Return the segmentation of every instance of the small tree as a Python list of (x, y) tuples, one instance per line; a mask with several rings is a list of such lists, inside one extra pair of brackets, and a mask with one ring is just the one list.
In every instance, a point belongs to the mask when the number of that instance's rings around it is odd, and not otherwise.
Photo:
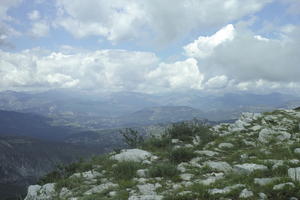
[(139, 132), (135, 130), (130, 128), (127, 128), (123, 130), (120, 130), (120, 133), (123, 137), (124, 142), (130, 147), (133, 148), (135, 148), (139, 146), (144, 142), (144, 138), (143, 137)]

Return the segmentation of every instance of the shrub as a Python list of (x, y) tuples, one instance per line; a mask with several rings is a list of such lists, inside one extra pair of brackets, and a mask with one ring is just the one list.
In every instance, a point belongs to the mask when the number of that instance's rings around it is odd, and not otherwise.
[(153, 166), (149, 169), (148, 174), (151, 177), (159, 177), (172, 178), (179, 174), (179, 172), (174, 164), (170, 163), (159, 163)]
[(188, 148), (177, 148), (179, 149), (172, 150), (169, 155), (169, 158), (171, 162), (177, 163), (186, 162), (190, 160), (194, 157), (196, 156), (196, 154), (192, 149)]
[(136, 171), (141, 168), (141, 165), (142, 164), (131, 161), (122, 161), (124, 162), (119, 162), (114, 168), (113, 166), (112, 173), (113, 173), (112, 175), (118, 180), (129, 180), (133, 178), (136, 174)]
[(120, 130), (120, 133), (123, 137), (124, 141), (129, 147), (134, 148), (138, 147), (139, 146), (144, 142), (144, 138), (143, 137), (139, 132), (135, 130), (130, 128), (126, 128), (125, 130)]
[(164, 135), (161, 137), (155, 137), (153, 136), (149, 138), (146, 140), (145, 141), (143, 145), (144, 148), (152, 150), (163, 149), (169, 147), (171, 145), (171, 141), (170, 138)]

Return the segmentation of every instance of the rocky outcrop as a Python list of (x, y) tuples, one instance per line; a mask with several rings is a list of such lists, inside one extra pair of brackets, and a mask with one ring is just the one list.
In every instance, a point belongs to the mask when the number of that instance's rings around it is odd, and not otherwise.
[[(111, 153), (107, 157), (91, 162), (90, 167), (84, 171), (80, 169), (69, 177), (65, 177), (49, 185), (37, 185), (29, 187), (26, 200), (41, 199), (46, 199), (54, 196), (58, 199), (78, 200), (85, 199), (118, 199), (141, 200), (185, 199), (300, 199), (300, 154), (300, 111), (294, 110), (278, 110), (273, 112), (260, 114), (245, 113), (234, 124), (220, 124), (211, 128), (210, 139), (206, 144), (200, 142), (206, 138), (200, 133), (187, 140), (179, 138), (170, 138), (167, 142), (165, 137), (156, 137), (140, 149), (129, 149), (116, 153)], [(51, 189), (54, 184), (55, 192)]]

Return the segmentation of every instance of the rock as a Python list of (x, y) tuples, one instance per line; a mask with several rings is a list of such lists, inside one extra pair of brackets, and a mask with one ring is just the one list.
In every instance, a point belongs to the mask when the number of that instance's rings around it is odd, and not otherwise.
[(130, 200), (162, 200), (163, 198), (163, 196), (159, 195), (135, 195), (131, 196), (127, 199)]
[(224, 173), (213, 173), (206, 175), (206, 179), (202, 180), (195, 181), (197, 182), (204, 185), (209, 185), (217, 181), (218, 180), (223, 179), (224, 177)]
[(228, 186), (222, 189), (215, 189), (217, 188), (211, 189), (210, 188), (209, 193), (213, 195), (218, 194), (225, 194), (230, 192), (235, 189), (243, 187), (245, 187), (245, 185), (243, 184), (235, 184), (237, 185), (229, 186)]
[(181, 141), (178, 139), (172, 139), (171, 142), (173, 144), (177, 144)]
[(28, 193), (25, 199), (23, 200), (52, 200), (55, 194), (55, 184), (53, 183), (48, 183), (42, 186), (36, 185), (29, 186), (28, 191)]
[(271, 141), (269, 140), (276, 139), (278, 141), (282, 141), (287, 140), (291, 138), (291, 134), (287, 132), (283, 131), (279, 131), (279, 132), (269, 128), (267, 128), (260, 130), (258, 140), (262, 143), (267, 143)]
[(194, 175), (192, 174), (184, 173), (186, 174), (182, 174), (181, 173), (180, 178), (185, 181), (190, 181)]
[(279, 179), (280, 178), (275, 177), (277, 178), (256, 178), (254, 179), (254, 183), (259, 185), (262, 186), (269, 184)]
[(207, 166), (214, 170), (215, 170), (227, 173), (228, 172), (232, 171), (232, 167), (226, 162), (216, 161), (206, 161), (208, 162), (204, 162), (204, 167), (205, 165)]
[(102, 176), (102, 174), (94, 170), (89, 170), (91, 171), (88, 171), (80, 173), (76, 173), (69, 177), (73, 178), (71, 177), (76, 177), (81, 178), (81, 177), (87, 180), (91, 180), (90, 181), (97, 178), (98, 177)]
[(244, 163), (246, 164), (242, 164), (234, 165), (233, 170), (238, 173), (247, 173), (247, 174), (251, 173), (256, 170), (267, 170), (268, 168), (266, 166), (258, 164), (250, 163)]
[(110, 189), (108, 188), (113, 188), (118, 186), (117, 184), (109, 183), (105, 183), (97, 186), (95, 186), (89, 190), (84, 193), (84, 195), (90, 195), (96, 193), (100, 193), (104, 191), (105, 190)]
[(41, 189), (41, 186), (39, 185), (30, 185), (28, 188), (27, 196), (26, 196), (24, 200), (33, 200), (37, 199), (37, 195), (39, 190)]
[(137, 187), (139, 191), (142, 195), (152, 195), (156, 196), (157, 194), (155, 190), (158, 188), (163, 187), (158, 183), (152, 184), (148, 183), (147, 184), (139, 185), (137, 185)]
[(296, 148), (295, 150), (294, 148), (294, 153), (299, 154), (300, 154), (300, 148)]
[(290, 182), (286, 182), (288, 183), (284, 183), (276, 185), (273, 187), (273, 190), (281, 190), (287, 187), (295, 187), (294, 183)]
[(152, 154), (146, 151), (138, 149), (129, 149), (127, 150), (123, 150), (122, 152), (111, 157), (112, 159), (120, 161), (128, 161), (141, 162), (143, 161), (151, 158)]
[(60, 192), (59, 195), (60, 198), (65, 198), (72, 195), (72, 193), (68, 188), (64, 187), (63, 187)]
[(296, 181), (300, 181), (300, 167), (296, 167), (298, 168), (292, 168), (288, 169), (288, 175), (292, 180)]
[(268, 198), (266, 194), (261, 192), (257, 195), (259, 195), (259, 200), (267, 200)]
[(252, 131), (257, 131), (261, 129), (263, 127), (259, 125), (256, 125), (250, 128)]
[(145, 169), (141, 169), (137, 170), (137, 175), (140, 177), (146, 177), (146, 172), (149, 170)]
[(230, 143), (220, 143), (218, 146), (218, 148), (223, 149), (230, 148), (234, 147), (234, 145)]
[(201, 155), (205, 155), (211, 157), (218, 155), (219, 153), (212, 151), (206, 150), (202, 150), (204, 151), (196, 151), (194, 152)]
[(249, 189), (244, 188), (246, 189), (243, 189), (239, 196), (239, 198), (249, 198), (255, 195), (254, 194), (253, 192), (248, 190)]

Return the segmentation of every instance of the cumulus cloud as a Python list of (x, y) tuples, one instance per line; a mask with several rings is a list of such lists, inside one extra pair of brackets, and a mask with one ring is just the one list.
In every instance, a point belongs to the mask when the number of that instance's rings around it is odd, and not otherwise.
[[(201, 40), (202, 37), (185, 47), (186, 54), (198, 59), (198, 62), (203, 64), (202, 70), (211, 75), (221, 74), (239, 81), (254, 80), (261, 79), (271, 81), (299, 81), (297, 74), (300, 74), (300, 70), (299, 66), (300, 60), (300, 39), (298, 36), (300, 28), (294, 28), (285, 33), (281, 33), (282, 37), (276, 39), (266, 38), (255, 34), (249, 30), (241, 29), (232, 29), (235, 33), (234, 37), (227, 40), (228, 36), (225, 34), (220, 39), (221, 43), (217, 45), (209, 47), (209, 56), (203, 57), (202, 51), (206, 50), (205, 41)], [(211, 40), (217, 37), (220, 32), (218, 32), (210, 37), (206, 37), (206, 40)], [(194, 47), (192, 54), (190, 47)]]
[(196, 29), (200, 29), (217, 26), (256, 12), (263, 8), (267, 4), (273, 0), (229, 0), (225, 1), (219, 0), (204, 0), (200, 1), (190, 0), (155, 0), (147, 1), (125, 0), (105, 1), (107, 0), (91, 0), (84, 2), (77, 0), (57, 0), (58, 17), (56, 24), (63, 27), (75, 36), (80, 38), (93, 35), (103, 37), (110, 41), (115, 42), (126, 40), (150, 38), (158, 41), (167, 43), (175, 39)]
[(0, 84), (2, 89), (15, 88), (70, 88), (70, 87), (82, 89), (107, 90), (121, 90), (125, 89), (132, 90), (136, 89), (137, 85), (143, 81), (147, 73), (157, 66), (158, 59), (154, 54), (145, 52), (133, 52), (122, 50), (101, 50), (93, 52), (85, 52), (70, 54), (65, 54), (58, 52), (51, 52), (40, 49), (26, 50), (20, 53), (12, 53), (0, 51), (0, 77), (1, 75)]
[(197, 61), (192, 58), (183, 61), (179, 61), (174, 63), (160, 63), (157, 68), (149, 72), (146, 77), (147, 81), (145, 87), (148, 90), (160, 90), (158, 91), (164, 90), (197, 89), (201, 89), (202, 85), (203, 78), (203, 74), (198, 69)]

